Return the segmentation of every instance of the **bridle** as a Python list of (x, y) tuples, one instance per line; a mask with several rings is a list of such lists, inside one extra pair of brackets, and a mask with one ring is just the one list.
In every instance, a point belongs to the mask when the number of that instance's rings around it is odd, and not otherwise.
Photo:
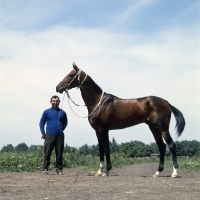
[(87, 105), (79, 105), (77, 104), (70, 98), (68, 90), (65, 86), (69, 87), (71, 84), (76, 78), (78, 75), (79, 86), (78, 85), (77, 90), (79, 88), (79, 90), (85, 81), (87, 77), (87, 73), (83, 81), (80, 83), (80, 79), (81, 69), (79, 69), (79, 70), (70, 82), (65, 85), (64, 86), (65, 91), (68, 97), (68, 101), (70, 99), (72, 102), (73, 103), (77, 106), (82, 106), (80, 107), (85, 106)]
[[(80, 116), (75, 113), (72, 108), (70, 104), (69, 99), (77, 106), (82, 106), (77, 104), (73, 101), (72, 100), (69, 95), (68, 89), (65, 86), (64, 88), (68, 98), (68, 103), (70, 107), (70, 108), (75, 115), (81, 118), (86, 118), (93, 114), (97, 109), (100, 105), (104, 95), (104, 94), (103, 90), (99, 101), (97, 105), (94, 109), (89, 115), (85, 116)], [(87, 73), (86, 75), (82, 82), (80, 84), (80, 79), (81, 69), (79, 69), (79, 70), (70, 82), (70, 83), (65, 84), (67, 85), (63, 85), (69, 87), (70, 85), (76, 78), (78, 75), (79, 87), (78, 85), (77, 90), (78, 88), (80, 89), (85, 81), (87, 77)], [(85, 106), (87, 105), (82, 105)]]
[(79, 87), (78, 85), (77, 89), (80, 88), (86, 79), (87, 77), (87, 73), (83, 81), (81, 82), (83, 83), (80, 83), (80, 79), (81, 69), (79, 69), (79, 70), (73, 78), (69, 83), (67, 83), (63, 86), (65, 89), (65, 91), (67, 86), (68, 88), (71, 84), (76, 78), (78, 75)]

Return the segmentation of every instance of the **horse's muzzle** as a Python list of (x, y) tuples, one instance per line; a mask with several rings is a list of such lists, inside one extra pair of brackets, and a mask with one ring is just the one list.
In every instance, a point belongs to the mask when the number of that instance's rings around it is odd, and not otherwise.
[(64, 87), (56, 87), (56, 92), (62, 93), (66, 90), (65, 89)]

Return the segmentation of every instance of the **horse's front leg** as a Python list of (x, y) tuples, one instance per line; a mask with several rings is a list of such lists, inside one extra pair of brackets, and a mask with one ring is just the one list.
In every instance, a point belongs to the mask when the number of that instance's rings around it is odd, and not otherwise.
[(103, 134), (104, 138), (103, 139), (103, 143), (104, 151), (106, 156), (106, 160), (107, 166), (105, 172), (104, 171), (103, 176), (108, 176), (109, 172), (112, 168), (110, 157), (110, 153), (109, 142), (109, 138), (108, 131), (105, 131)]
[(95, 176), (99, 176), (103, 175), (104, 163), (104, 149), (102, 143), (99, 143), (99, 147), (100, 159), (100, 165), (99, 169), (95, 175)]
[[(98, 140), (99, 145), (100, 161), (100, 167), (98, 171), (95, 176), (108, 176), (108, 174), (112, 167), (110, 157), (109, 140), (108, 131), (105, 131), (102, 127), (99, 132), (96, 132), (96, 133)], [(104, 152), (106, 156), (106, 161), (107, 165), (106, 169), (103, 173), (104, 163)]]
[(103, 174), (104, 164), (104, 149), (102, 139), (100, 136), (100, 135), (97, 131), (96, 133), (97, 137), (99, 146), (100, 162), (100, 168), (99, 169), (95, 175), (96, 176), (101, 176)]

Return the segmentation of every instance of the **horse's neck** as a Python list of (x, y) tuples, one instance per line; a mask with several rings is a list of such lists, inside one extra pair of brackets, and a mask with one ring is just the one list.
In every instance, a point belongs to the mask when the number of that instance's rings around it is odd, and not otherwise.
[(87, 107), (89, 112), (91, 112), (98, 103), (100, 98), (102, 94), (102, 89), (94, 82), (90, 76), (87, 77), (87, 78), (80, 89), (81, 89), (81, 94), (84, 101)]

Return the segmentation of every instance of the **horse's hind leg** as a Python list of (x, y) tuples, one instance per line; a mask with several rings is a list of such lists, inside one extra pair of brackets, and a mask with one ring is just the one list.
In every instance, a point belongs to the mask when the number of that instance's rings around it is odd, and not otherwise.
[(162, 172), (164, 169), (164, 161), (166, 146), (164, 142), (163, 143), (162, 135), (161, 131), (157, 128), (156, 127), (156, 126), (152, 124), (148, 124), (150, 129), (153, 134), (154, 137), (160, 153), (160, 160), (158, 170), (153, 176), (154, 177), (158, 177), (161, 171)]
[(172, 156), (173, 168), (173, 172), (171, 176), (172, 177), (174, 178), (178, 176), (177, 171), (178, 166), (176, 154), (176, 145), (172, 139), (170, 135), (169, 131), (162, 131), (162, 135), (166, 142), (168, 146)]

